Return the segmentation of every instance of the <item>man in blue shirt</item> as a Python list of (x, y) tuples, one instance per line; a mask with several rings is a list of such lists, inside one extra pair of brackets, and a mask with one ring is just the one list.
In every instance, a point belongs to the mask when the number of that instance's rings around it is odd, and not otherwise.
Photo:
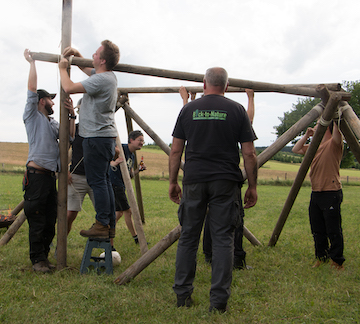
[[(29, 232), (30, 258), (32, 262), (34, 271), (46, 273), (55, 268), (48, 260), (48, 254), (50, 250), (50, 245), (55, 234), (55, 226), (57, 215), (57, 196), (55, 172), (60, 171), (59, 148), (58, 143), (59, 127), (59, 123), (50, 117), (54, 112), (52, 108), (54, 104), (53, 100), (56, 94), (50, 94), (45, 90), (41, 89), (37, 90), (37, 75), (35, 62), (32, 58), (28, 49), (24, 50), (24, 57), (30, 64), (30, 69), (28, 83), (27, 101), (23, 117), (27, 134), (29, 146), (29, 152), (26, 165), (27, 169), (23, 181), (23, 186), (25, 191), (24, 198), (24, 211), (29, 224)], [(69, 116), (75, 115), (71, 100), (69, 98), (64, 104), (69, 111)], [(70, 136), (73, 137), (75, 128), (74, 119), (70, 118), (71, 122), (70, 127)]]

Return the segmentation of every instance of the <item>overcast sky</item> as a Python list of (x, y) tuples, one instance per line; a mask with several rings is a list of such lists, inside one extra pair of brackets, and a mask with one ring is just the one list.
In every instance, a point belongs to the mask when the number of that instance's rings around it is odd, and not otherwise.
[[(359, 58), (360, 52), (360, 13), (358, 0), (271, 0), (132, 0), (73, 0), (72, 46), (78, 48), (85, 58), (91, 58), (103, 39), (109, 39), (119, 46), (121, 53), (120, 63), (203, 74), (208, 67), (219, 66), (224, 67), (232, 78), (281, 84), (304, 83), (327, 83), (360, 80)], [(0, 141), (15, 142), (28, 142), (22, 118), (26, 98), (29, 64), (23, 57), (23, 50), (28, 47), (31, 51), (59, 54), (61, 47), (61, 32), (62, 0), (15, 0), (2, 3), (3, 17), (0, 21), (0, 66), (1, 70), (0, 79), (1, 92), (0, 105)], [(130, 105), (167, 144), (172, 141), (171, 135), (176, 118), (182, 106), (182, 101), (179, 94), (131, 94)], [(267, 146), (275, 141), (274, 126), (279, 125), (279, 118), (298, 101), (298, 96), (273, 93), (257, 93), (255, 97), (255, 118), (253, 126), (258, 137), (255, 146)], [(119, 87), (201, 85), (189, 82), (116, 72)], [(38, 87), (58, 94), (60, 81), (57, 64), (37, 61)], [(122, 143), (127, 141), (123, 110), (117, 113), (116, 120)], [(87, 77), (74, 66), (71, 72), (72, 80), (78, 82)], [(246, 93), (226, 95), (247, 107)], [(55, 119), (59, 120), (59, 95), (54, 100)], [(77, 95), (72, 97), (75, 102), (81, 97)], [(145, 142), (154, 142), (146, 135)]]

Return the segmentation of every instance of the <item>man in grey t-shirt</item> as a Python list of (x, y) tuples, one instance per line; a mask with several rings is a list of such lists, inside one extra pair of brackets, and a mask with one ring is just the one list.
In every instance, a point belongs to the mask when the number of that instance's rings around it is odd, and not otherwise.
[[(90, 237), (107, 238), (115, 236), (115, 211), (114, 196), (111, 184), (109, 178), (109, 170), (110, 162), (113, 158), (115, 153), (115, 140), (117, 136), (117, 131), (114, 118), (117, 95), (117, 80), (115, 75), (112, 70), (119, 60), (120, 56), (118, 47), (110, 41), (105, 40), (93, 55), (93, 64), (94, 68), (80, 67), (83, 72), (87, 74), (89, 78), (81, 82), (76, 83), (72, 82), (67, 72), (69, 61), (63, 57), (59, 64), (60, 75), (62, 86), (65, 92), (70, 94), (77, 93), (84, 93), (80, 111), (79, 130), (79, 135), (84, 138), (83, 144), (84, 162), (86, 178), (88, 183), (93, 190), (95, 199), (96, 221), (89, 230), (83, 230), (79, 233), (85, 237)], [(63, 53), (64, 57), (74, 56), (82, 57), (79, 51), (68, 46)]]

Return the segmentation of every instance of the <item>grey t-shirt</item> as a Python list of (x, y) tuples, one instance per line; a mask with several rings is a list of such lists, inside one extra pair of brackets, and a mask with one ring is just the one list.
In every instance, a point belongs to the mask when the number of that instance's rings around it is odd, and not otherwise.
[(111, 71), (96, 74), (93, 68), (92, 74), (89, 78), (81, 82), (84, 87), (85, 91), (81, 105), (79, 117), (79, 135), (85, 138), (94, 137), (117, 137), (117, 131), (115, 121), (115, 109), (117, 98), (117, 80), (115, 74)]
[(38, 165), (48, 170), (54, 171), (60, 171), (59, 144), (58, 146), (59, 123), (52, 118), (48, 119), (45, 115), (38, 110), (38, 94), (28, 90), (27, 97), (27, 102), (23, 116), (23, 120), (25, 124), (29, 146), (29, 150), (27, 164), (29, 161), (33, 161)]

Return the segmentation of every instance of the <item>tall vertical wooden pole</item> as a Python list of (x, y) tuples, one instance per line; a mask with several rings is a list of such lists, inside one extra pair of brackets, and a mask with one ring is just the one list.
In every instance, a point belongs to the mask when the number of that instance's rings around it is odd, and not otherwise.
[[(61, 87), (60, 100), (60, 121), (59, 138), (60, 156), (61, 170), (58, 179), (58, 208), (57, 231), (57, 269), (60, 270), (66, 267), (67, 241), (67, 193), (68, 171), (68, 160), (69, 138), (69, 124), (68, 111), (65, 107), (64, 103), (68, 96)], [(62, 32), (61, 53), (66, 47), (71, 46), (72, 5), (72, 0), (63, 0), (62, 23)], [(70, 67), (68, 72), (70, 74)]]

